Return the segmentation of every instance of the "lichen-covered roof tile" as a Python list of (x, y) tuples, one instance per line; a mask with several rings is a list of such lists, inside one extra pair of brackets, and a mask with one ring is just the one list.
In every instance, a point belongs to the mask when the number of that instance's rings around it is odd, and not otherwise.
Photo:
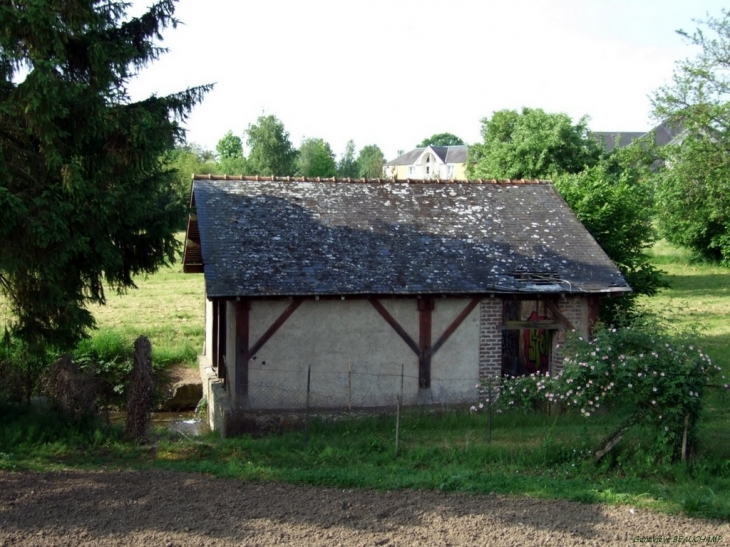
[(531, 184), (507, 182), (478, 183), (398, 182), (329, 182), (270, 180), (194, 180), (193, 188), (208, 297), (253, 296), (379, 294), (526, 292), (618, 292), (630, 290), (619, 271), (584, 228), (550, 183)]

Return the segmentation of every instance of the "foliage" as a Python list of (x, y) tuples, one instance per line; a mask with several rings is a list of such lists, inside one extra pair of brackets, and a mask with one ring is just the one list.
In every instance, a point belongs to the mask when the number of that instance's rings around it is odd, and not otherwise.
[(337, 176), (345, 178), (357, 178), (359, 175), (359, 168), (355, 154), (355, 144), (353, 140), (348, 140), (345, 151), (337, 165)]
[(661, 277), (662, 271), (651, 264), (646, 252), (656, 240), (653, 225), (653, 209), (650, 186), (642, 182), (640, 168), (622, 164), (621, 154), (627, 154), (629, 159), (634, 159), (630, 154), (642, 147), (629, 147), (625, 151), (621, 150), (608, 161), (604, 160), (578, 174), (557, 176), (554, 185), (582, 223), (617, 266), (634, 291), (620, 297), (602, 299), (600, 317), (607, 324), (617, 324), (622, 318), (634, 313), (636, 298), (641, 295), (652, 296), (661, 288), (667, 286)]
[[(194, 143), (176, 144), (174, 149), (166, 153), (163, 158), (166, 169), (173, 171), (175, 178), (173, 183), (177, 198), (182, 203), (187, 205), (190, 198), (192, 174), (213, 174), (219, 172), (213, 153)], [(183, 229), (188, 216), (182, 212), (179, 228)]]
[(563, 383), (571, 387), (564, 393), (567, 403), (577, 406), (585, 416), (590, 416), (601, 402), (619, 404), (623, 411), (629, 414), (628, 424), (632, 419), (649, 427), (652, 437), (652, 450), (659, 459), (678, 459), (682, 451), (684, 433), (690, 451), (696, 447), (698, 421), (702, 411), (702, 403), (708, 381), (717, 376), (720, 370), (703, 351), (692, 343), (693, 333), (676, 332), (672, 333), (662, 329), (654, 322), (638, 322), (631, 326), (614, 329), (603, 327), (596, 330), (594, 339), (590, 341), (573, 338), (565, 349), (568, 357), (562, 379)]
[(332, 151), (330, 145), (322, 139), (312, 138), (304, 139), (300, 147), (297, 159), (297, 174), (307, 177), (335, 177), (337, 170), (335, 159), (335, 155)]
[(357, 160), (359, 171), (359, 176), (366, 179), (381, 178), (383, 175), (383, 167), (385, 163), (385, 158), (380, 148), (376, 145), (367, 145), (361, 149)]
[(249, 152), (247, 160), (249, 172), (254, 175), (277, 176), (289, 176), (294, 174), (297, 153), (289, 139), (289, 134), (285, 129), (283, 123), (274, 116), (270, 115), (259, 117), (256, 124), (249, 124), (246, 133)]
[(677, 460), (682, 452), (685, 431), (688, 450), (695, 450), (697, 442), (697, 428), (708, 381), (719, 375), (720, 370), (702, 350), (695, 346), (696, 333), (672, 332), (658, 323), (641, 319), (628, 326), (615, 328), (599, 325), (590, 341), (574, 335), (566, 343), (564, 369), (555, 376), (537, 374), (505, 379), (500, 396), (496, 398), (499, 410), (516, 409), (526, 412), (548, 403), (562, 405), (566, 410), (577, 409), (586, 418), (599, 414), (604, 407), (614, 408), (625, 416), (606, 439), (617, 440), (633, 427), (639, 425), (648, 428), (652, 456), (660, 461)]
[(240, 137), (236, 136), (230, 130), (217, 142), (216, 151), (218, 155), (218, 170), (226, 174), (245, 174), (246, 170), (246, 162), (243, 153), (242, 141)]
[(91, 371), (82, 372), (70, 355), (64, 355), (56, 359), (44, 376), (42, 392), (49, 397), (54, 408), (66, 416), (77, 419), (86, 416), (93, 416), (98, 414), (98, 389), (96, 381)]
[(687, 247), (704, 258), (720, 261), (730, 267), (730, 76), (727, 71), (730, 67), (730, 12), (722, 9), (720, 17), (708, 17), (694, 33), (679, 32), (687, 41), (701, 50), (695, 58), (682, 61), (676, 66), (672, 84), (660, 88), (653, 97), (653, 115), (668, 126), (683, 129), (677, 141), (665, 147), (663, 153), (666, 164), (657, 186), (657, 202), (659, 226), (663, 236), (670, 242)]
[(173, 95), (132, 102), (126, 92), (128, 80), (139, 70), (164, 52), (152, 42), (164, 28), (175, 25), (173, 0), (161, 0), (139, 18), (125, 19), (126, 3), (115, 1), (101, 3), (76, 0), (57, 2), (47, 1), (2, 3), (0, 10), (0, 202), (5, 215), (0, 231), (4, 243), (0, 251), (0, 282), (11, 316), (9, 328), (34, 354), (44, 355), (44, 346), (70, 350), (95, 323), (86, 305), (105, 302), (104, 285), (120, 292), (134, 286), (133, 275), (152, 273), (161, 265), (173, 260), (177, 246), (174, 231), (184, 209), (175, 191), (174, 174), (159, 161), (183, 134), (179, 124), (210, 87), (193, 88)]
[(104, 423), (96, 416), (89, 414), (70, 416), (53, 408), (42, 408), (29, 405), (9, 404), (0, 401), (0, 468), (5, 467), (13, 468), (12, 455), (21, 452), (47, 449), (52, 452), (59, 452), (73, 448), (84, 450), (94, 447), (104, 446), (121, 439), (120, 432)]
[(27, 345), (20, 340), (13, 338), (7, 331), (0, 345), (0, 403), (7, 401), (13, 402), (30, 401), (35, 391), (49, 360), (46, 355), (42, 355), (37, 352), (29, 353)]
[(499, 178), (524, 179), (549, 178), (556, 174), (572, 174), (582, 172), (586, 166), (595, 165), (602, 153), (597, 141), (591, 137), (587, 125), (588, 119), (584, 117), (574, 124), (569, 116), (561, 113), (551, 114), (539, 109), (522, 108), (522, 112), (510, 110), (497, 111), (489, 118), (482, 119), (481, 134), (485, 142), (470, 146), (470, 164), (467, 171), (470, 178)]
[(416, 147), (420, 148), (430, 146), (446, 146), (465, 145), (464, 141), (455, 135), (450, 133), (439, 133), (425, 139)]

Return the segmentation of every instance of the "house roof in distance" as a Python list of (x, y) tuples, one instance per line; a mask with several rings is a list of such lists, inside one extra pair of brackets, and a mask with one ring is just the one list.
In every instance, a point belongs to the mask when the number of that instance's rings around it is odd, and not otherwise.
[(464, 145), (456, 145), (454, 146), (433, 146), (416, 148), (402, 155), (397, 158), (386, 163), (387, 166), (410, 165), (414, 164), (428, 147), (445, 163), (449, 164), (466, 163), (468, 156), (468, 146)]
[(187, 229), (184, 271), (204, 271), (207, 297), (260, 297), (322, 295), (390, 295), (518, 293), (621, 293), (631, 290), (618, 270), (574, 215), (549, 181), (472, 181), (456, 182), (286, 178), (270, 177), (219, 177), (207, 175), (194, 177), (191, 198), (196, 214), (191, 216)]
[(592, 132), (592, 135), (604, 145), (606, 151), (609, 152), (617, 148), (627, 146), (637, 139), (648, 136), (653, 134), (655, 142), (658, 146), (664, 146), (671, 143), (681, 135), (684, 130), (680, 127), (674, 127), (665, 122), (663, 122), (648, 132)]

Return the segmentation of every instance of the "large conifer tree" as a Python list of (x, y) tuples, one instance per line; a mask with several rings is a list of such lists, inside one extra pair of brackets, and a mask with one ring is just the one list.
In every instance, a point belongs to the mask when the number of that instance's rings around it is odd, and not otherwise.
[(183, 211), (179, 198), (175, 197), (172, 172), (166, 172), (159, 158), (183, 135), (179, 124), (210, 86), (195, 87), (174, 95), (131, 102), (125, 86), (139, 68), (156, 59), (164, 50), (153, 44), (164, 28), (175, 25), (173, 0), (158, 1), (140, 18), (127, 18), (125, 2), (90, 0), (0, 0), (0, 208), (4, 215), (0, 227), (0, 283), (7, 305), (6, 329), (31, 348), (70, 349), (95, 323), (86, 305), (105, 302), (104, 283), (119, 291), (134, 286), (133, 276), (152, 272), (174, 258), (176, 247), (174, 228)]

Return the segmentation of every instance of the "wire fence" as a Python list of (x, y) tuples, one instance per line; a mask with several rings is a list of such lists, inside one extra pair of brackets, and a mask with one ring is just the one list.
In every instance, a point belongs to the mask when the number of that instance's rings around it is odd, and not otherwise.
[(289, 369), (264, 366), (250, 368), (248, 386), (248, 408), (252, 410), (291, 410), (322, 409), (351, 410), (390, 407), (399, 401), (404, 406), (425, 405), (461, 405), (473, 403), (478, 400), (479, 394), (477, 387), (479, 381), (478, 372), (461, 376), (447, 376), (432, 372), (429, 388), (419, 389), (419, 376), (401, 363), (382, 363), (375, 369), (350, 364), (346, 370), (334, 370), (314, 366), (306, 368)]

